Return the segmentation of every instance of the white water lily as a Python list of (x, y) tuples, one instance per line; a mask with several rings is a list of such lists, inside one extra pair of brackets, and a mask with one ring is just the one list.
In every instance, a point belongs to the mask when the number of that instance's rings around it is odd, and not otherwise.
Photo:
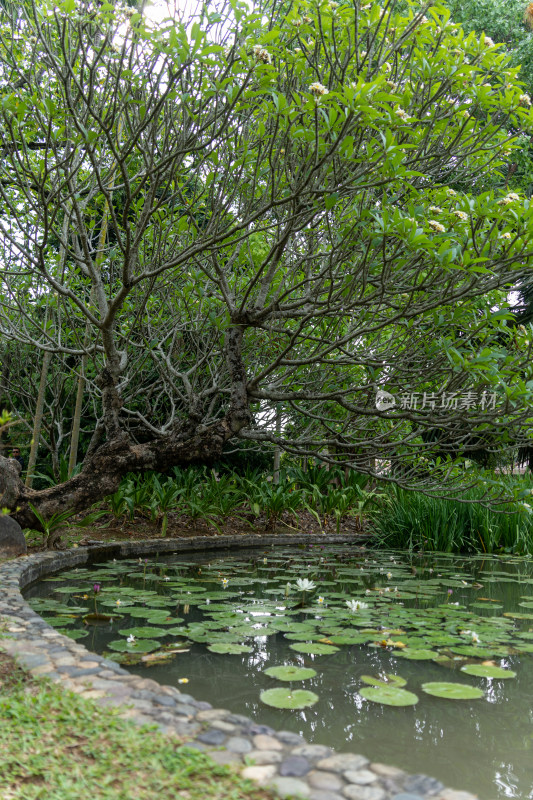
[(324, 598), (323, 596), (319, 596), (317, 599), (317, 601), (319, 604), (323, 604), (324, 602)]
[(127, 643), (131, 644), (135, 643), (136, 639), (134, 635), (130, 634), (127, 638)]
[(119, 599), (118, 598), (115, 602), (115, 604), (118, 608), (121, 604), (122, 606), (122, 601)]
[(475, 631), (468, 630), (464, 630), (460, 633), (465, 636), (470, 636), (471, 640), (473, 644), (480, 644), (481, 640), (479, 636)]
[(354, 613), (368, 608), (368, 604), (362, 601), (358, 600), (353, 600), (346, 600), (346, 605), (349, 610)]
[(298, 590), (303, 592), (315, 590), (316, 585), (313, 581), (306, 578), (298, 578), (295, 585)]

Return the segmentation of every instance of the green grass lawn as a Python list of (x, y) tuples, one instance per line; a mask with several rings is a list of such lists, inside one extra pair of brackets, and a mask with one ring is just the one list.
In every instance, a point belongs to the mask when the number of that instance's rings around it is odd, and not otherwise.
[(247, 781), (242, 780), (228, 768), (217, 765), (203, 753), (186, 747), (176, 737), (166, 736), (150, 727), (137, 727), (131, 722), (119, 718), (115, 710), (101, 709), (95, 704), (46, 681), (32, 678), (0, 650), (0, 797), (4, 800), (77, 800), (84, 797), (93, 800), (248, 800), (266, 800), (270, 796)]

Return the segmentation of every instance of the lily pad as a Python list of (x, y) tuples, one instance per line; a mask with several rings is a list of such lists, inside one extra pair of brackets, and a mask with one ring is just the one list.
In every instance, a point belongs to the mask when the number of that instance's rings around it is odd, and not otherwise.
[(233, 654), (233, 655), (252, 652), (252, 648), (241, 644), (231, 643), (215, 642), (217, 643), (210, 644), (207, 649), (212, 652), (222, 654)]
[(368, 686), (361, 689), (359, 693), (363, 698), (372, 702), (379, 703), (386, 705), (400, 707), (414, 705), (417, 703), (419, 698), (413, 693), (397, 686), (379, 685), (381, 686)]
[(167, 635), (168, 631), (153, 627), (146, 626), (144, 627), (135, 627), (127, 629), (121, 629), (117, 632), (125, 637), (132, 635), (136, 638), (153, 638)]
[(465, 700), (478, 699), (484, 696), (483, 690), (479, 688), (470, 685), (452, 682), (431, 682), (422, 684), (421, 688), (426, 693), (433, 696), (447, 699), (458, 700)]
[(387, 686), (394, 686), (400, 688), (405, 686), (407, 682), (405, 679), (400, 676), (393, 674), (387, 674), (380, 678), (376, 678), (372, 676), (364, 675), (360, 676), (360, 680), (364, 683), (369, 685), (382, 687)]
[(509, 669), (505, 669), (494, 665), (482, 664), (469, 664), (461, 667), (461, 671), (469, 675), (491, 679), (507, 679), (516, 677), (516, 673)]
[(410, 660), (432, 660), (439, 654), (435, 651), (421, 648), (406, 648), (401, 650), (393, 650), (392, 655)]
[(159, 649), (160, 645), (159, 641), (148, 639), (140, 639), (133, 642), (129, 642), (125, 639), (115, 640), (106, 645), (111, 649), (119, 652), (140, 653), (147, 653)]
[(65, 635), (74, 640), (82, 639), (89, 635), (89, 630), (72, 630), (62, 629), (58, 628), (57, 631)]
[(292, 665), (281, 665), (271, 667), (264, 670), (264, 674), (282, 681), (299, 681), (308, 679), (316, 676), (316, 671), (311, 668), (300, 667)]
[(317, 642), (311, 642), (307, 643), (297, 643), (289, 645), (289, 648), (297, 652), (313, 655), (322, 655), (331, 654), (339, 651), (339, 648), (331, 645)]
[(298, 689), (293, 690), (283, 687), (279, 687), (265, 690), (260, 694), (260, 700), (264, 703), (270, 706), (281, 709), (303, 709), (314, 705), (319, 699), (318, 695), (310, 691)]

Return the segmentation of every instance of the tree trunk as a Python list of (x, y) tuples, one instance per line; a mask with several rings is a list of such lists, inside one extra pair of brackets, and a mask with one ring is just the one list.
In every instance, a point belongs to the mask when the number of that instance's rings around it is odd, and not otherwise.
[[(279, 484), (280, 474), (281, 450), (280, 445), (276, 443), (274, 451), (273, 478), (273, 484)], [(282, 418), (280, 406), (276, 406), (276, 436), (280, 438), (282, 427)]]
[(71, 477), (77, 462), (77, 457), (81, 424), (81, 414), (82, 410), (85, 385), (85, 375), (87, 364), (87, 356), (83, 355), (81, 360), (80, 373), (78, 379), (76, 398), (72, 424), (70, 448), (68, 468), (68, 476)]
[(26, 486), (31, 489), (33, 481), (33, 475), (36, 463), (42, 423), (45, 395), (48, 372), (52, 356), (52, 352), (46, 351), (44, 355), (42, 367), (34, 420), (32, 439), (26, 478)]
[(45, 519), (66, 508), (79, 513), (118, 489), (122, 477), (129, 472), (141, 473), (148, 470), (165, 471), (177, 465), (187, 466), (194, 463), (209, 463), (220, 458), (225, 442), (232, 437), (244, 423), (240, 414), (237, 420), (230, 412), (225, 418), (209, 426), (193, 426), (188, 422), (168, 436), (155, 438), (148, 443), (136, 444), (123, 433), (99, 446), (78, 475), (59, 485), (38, 491), (25, 487), (13, 470), (15, 462), (11, 459), (0, 458), (0, 504), (14, 511), (12, 517), (24, 528), (30, 527), (39, 530), (40, 525), (30, 506), (31, 504)]
[[(68, 477), (71, 477), (77, 462), (77, 458), (81, 423), (81, 417), (85, 387), (85, 375), (87, 367), (88, 359), (87, 355), (83, 355), (81, 361), (80, 372), (78, 380), (75, 407), (73, 416), (68, 469)], [(106, 198), (104, 206), (95, 267), (99, 273), (104, 259), (104, 249), (107, 237), (107, 233), (109, 221), (109, 204)], [(88, 347), (89, 342), (90, 328), (89, 322), (87, 320), (84, 338), (84, 347)], [(115, 172), (113, 169), (108, 189), (113, 190), (115, 179)], [(118, 124), (117, 136), (120, 140), (123, 126), (122, 117)], [(94, 290), (91, 293), (91, 301), (94, 301)]]

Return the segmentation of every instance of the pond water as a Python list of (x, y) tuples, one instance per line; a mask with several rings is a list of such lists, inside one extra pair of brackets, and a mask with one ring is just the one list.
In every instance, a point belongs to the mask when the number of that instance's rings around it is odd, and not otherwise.
[[(31, 586), (25, 594), (32, 606), (48, 621), (89, 648), (124, 663), (129, 670), (181, 688), (200, 699), (255, 718), (274, 727), (299, 732), (310, 741), (360, 753), (413, 772), (431, 774), (451, 786), (477, 793), (481, 800), (533, 797), (533, 560), (514, 557), (469, 558), (317, 545), (312, 546), (185, 556), (112, 562), (66, 572)], [(279, 664), (311, 668), (317, 673), (303, 680), (283, 681), (264, 672)], [(272, 700), (277, 704), (314, 703), (299, 709), (270, 707)], [(110, 620), (91, 619), (95, 610)], [(263, 692), (277, 688), (273, 698)], [(487, 678), (471, 673), (488, 672)]]

